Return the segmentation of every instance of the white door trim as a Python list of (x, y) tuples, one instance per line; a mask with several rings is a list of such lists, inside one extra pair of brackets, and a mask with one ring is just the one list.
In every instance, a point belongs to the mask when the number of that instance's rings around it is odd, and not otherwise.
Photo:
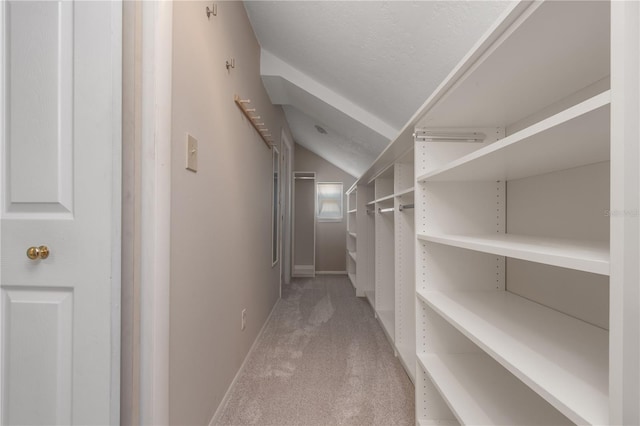
[(111, 19), (111, 51), (113, 68), (112, 89), (112, 112), (113, 132), (112, 165), (113, 169), (111, 212), (112, 217), (111, 266), (111, 356), (111, 373), (110, 418), (111, 424), (120, 424), (121, 358), (121, 274), (122, 260), (121, 256), (122, 240), (122, 100), (122, 48), (123, 44), (122, 31), (123, 26), (122, 17), (122, 1), (113, 1), (111, 5), (112, 10)]
[[(281, 139), (282, 143), (287, 148), (282, 150), (288, 154), (285, 160), (288, 163), (286, 168), (287, 172), (286, 176), (283, 175), (283, 181), (286, 181), (284, 197), (285, 207), (284, 212), (283, 231), (283, 235), (287, 238), (282, 243), (283, 257), (282, 268), (284, 268), (284, 284), (289, 284), (291, 280), (291, 270), (292, 256), (291, 252), (292, 244), (292, 212), (293, 160), (294, 153), (292, 143), (285, 130), (282, 128)], [(281, 288), (282, 286), (282, 273), (281, 275)]]
[(171, 138), (172, 15), (173, 7), (172, 2), (142, 2), (142, 109), (141, 128), (142, 142), (141, 175), (141, 297), (140, 394), (140, 425), (169, 425), (169, 325), (170, 255), (170, 197), (171, 171), (170, 166)]

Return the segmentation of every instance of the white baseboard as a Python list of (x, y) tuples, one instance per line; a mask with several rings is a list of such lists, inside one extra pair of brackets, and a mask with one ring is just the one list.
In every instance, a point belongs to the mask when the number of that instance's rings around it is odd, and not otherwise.
[(209, 423), (209, 426), (215, 425), (219, 417), (222, 413), (223, 409), (226, 405), (233, 389), (238, 379), (243, 372), (245, 368), (247, 362), (250, 357), (254, 351), (256, 347), (258, 342), (263, 334), (276, 308), (279, 304), (282, 299), (278, 299), (274, 305), (271, 311), (257, 336), (254, 341), (243, 362), (231, 383), (226, 392), (223, 398)]
[(347, 275), (347, 271), (315, 271), (316, 275)]
[(293, 265), (292, 276), (293, 277), (314, 277), (316, 272), (315, 269), (315, 265)]

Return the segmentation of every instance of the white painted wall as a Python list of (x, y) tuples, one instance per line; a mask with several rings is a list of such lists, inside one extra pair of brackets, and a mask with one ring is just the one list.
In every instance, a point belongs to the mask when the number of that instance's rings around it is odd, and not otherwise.
[[(271, 204), (272, 154), (233, 102), (234, 93), (250, 99), (278, 144), (283, 126), (288, 133), (281, 108), (272, 106), (263, 87), (259, 73), (260, 50), (241, 2), (217, 2), (218, 16), (207, 19), (205, 11), (211, 2), (181, 2), (174, 2), (173, 21), (173, 39), (171, 264), (169, 416), (171, 424), (208, 424), (279, 296), (279, 264), (271, 266)], [(185, 141), (187, 131), (199, 141), (198, 173), (185, 170)], [(241, 311), (245, 307), (247, 311), (248, 324), (245, 331), (240, 331)], [(224, 62), (232, 56), (237, 66), (228, 72)]]

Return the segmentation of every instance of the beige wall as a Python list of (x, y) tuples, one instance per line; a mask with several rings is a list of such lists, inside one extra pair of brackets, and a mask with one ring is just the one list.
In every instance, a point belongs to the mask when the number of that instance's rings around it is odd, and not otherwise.
[[(318, 222), (316, 226), (316, 271), (346, 271), (346, 215), (347, 201), (345, 196), (343, 201), (344, 215), (342, 222)], [(316, 172), (316, 182), (342, 182), (344, 191), (353, 185), (356, 178), (337, 167), (298, 144), (295, 144), (295, 151), (294, 170)]]
[[(249, 98), (279, 144), (281, 127), (286, 126), (281, 108), (272, 106), (262, 85), (259, 73), (259, 48), (241, 2), (217, 2), (218, 16), (207, 19), (205, 11), (211, 2), (174, 2), (173, 54), (171, 257), (170, 346), (170, 424), (208, 424), (271, 310), (279, 296), (279, 264), (271, 268), (271, 208), (272, 154), (235, 105), (233, 99), (234, 94)], [(199, 140), (199, 171), (195, 173), (185, 170), (185, 141), (187, 132)], [(240, 330), (241, 312), (245, 307), (249, 324), (244, 332)], [(230, 56), (235, 58), (236, 68), (228, 72), (224, 63)]]

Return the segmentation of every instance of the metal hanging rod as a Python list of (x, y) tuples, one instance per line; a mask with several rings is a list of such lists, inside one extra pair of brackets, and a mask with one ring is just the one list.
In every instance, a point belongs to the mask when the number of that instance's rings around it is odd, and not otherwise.
[(304, 176), (298, 177), (300, 176), (295, 176), (294, 179), (297, 180), (315, 180), (315, 177), (308, 177)]
[(439, 131), (416, 128), (413, 136), (416, 141), (425, 142), (470, 142), (474, 143), (484, 142), (486, 135), (480, 132), (455, 132)]
[(401, 212), (406, 209), (412, 209), (414, 208), (414, 204), (405, 204), (407, 205), (400, 204), (399, 207), (399, 211)]
[(395, 212), (393, 211), (396, 210), (392, 207), (390, 208), (378, 208), (378, 212), (381, 213)]

